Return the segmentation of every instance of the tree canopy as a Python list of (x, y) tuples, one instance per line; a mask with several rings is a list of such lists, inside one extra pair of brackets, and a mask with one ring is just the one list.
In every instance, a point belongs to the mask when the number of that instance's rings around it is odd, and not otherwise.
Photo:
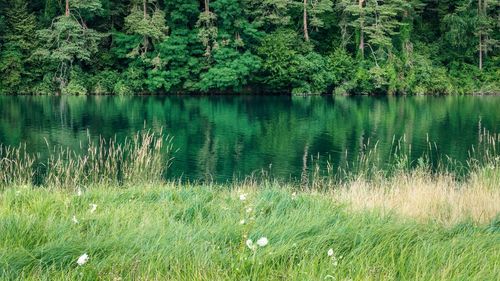
[(0, 0), (0, 94), (112, 94), (121, 95), (145, 93), (236, 93), (349, 94), (377, 93), (384, 94), (456, 94), (500, 92), (500, 0), (222, 0)]

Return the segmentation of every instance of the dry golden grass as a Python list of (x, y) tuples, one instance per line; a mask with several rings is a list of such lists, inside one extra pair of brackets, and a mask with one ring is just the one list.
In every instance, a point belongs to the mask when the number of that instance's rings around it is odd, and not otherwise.
[(434, 175), (417, 170), (412, 172), (399, 174), (387, 179), (375, 181), (368, 181), (361, 178), (344, 184), (339, 188), (334, 189), (332, 196), (337, 200), (348, 203), (351, 208), (358, 211), (367, 209), (379, 211), (383, 213), (395, 213), (423, 221), (432, 220), (449, 225), (469, 220), (479, 223), (487, 223), (500, 214), (500, 183), (477, 173), (470, 176), (468, 180), (459, 181), (452, 176), (444, 174)]

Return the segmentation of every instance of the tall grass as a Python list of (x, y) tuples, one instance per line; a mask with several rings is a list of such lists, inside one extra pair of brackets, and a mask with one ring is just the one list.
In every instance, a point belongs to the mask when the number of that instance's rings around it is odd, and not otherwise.
[[(351, 208), (358, 211), (373, 210), (383, 213), (396, 213), (406, 217), (411, 217), (423, 221), (436, 221), (446, 225), (453, 225), (465, 221), (476, 222), (482, 224), (489, 222), (500, 215), (500, 194), (499, 181), (494, 182), (490, 176), (476, 173), (470, 175), (468, 180), (458, 180), (450, 174), (429, 174), (427, 170), (417, 169), (411, 172), (402, 173), (386, 179), (377, 181), (368, 181), (362, 178), (342, 184), (331, 192), (332, 197), (339, 201), (348, 203)], [(495, 175), (500, 174), (500, 170), (497, 165)]]
[[(51, 155), (40, 167), (38, 156), (28, 154), (24, 146), (13, 148), (0, 147), (0, 280), (379, 280), (497, 280), (500, 273), (500, 158), (496, 150), (500, 137), (484, 133), (480, 145), (471, 151), (471, 158), (465, 165), (466, 176), (456, 175), (450, 167), (454, 161), (432, 166), (432, 154), (413, 163), (409, 159), (411, 148), (403, 140), (395, 143), (392, 162), (381, 161), (376, 149), (367, 148), (354, 162), (335, 168), (327, 163), (326, 169), (316, 163), (300, 182), (281, 182), (264, 172), (262, 178), (252, 177), (226, 184), (165, 181), (163, 174), (171, 162), (172, 143), (163, 134), (145, 131), (119, 145), (115, 139), (92, 142), (81, 147), (82, 153), (53, 147)], [(265, 236), (270, 243), (263, 247), (248, 247), (247, 239), (254, 241)], [(77, 265), (78, 257), (88, 254), (88, 263)]]
[[(487, 223), (500, 214), (500, 155), (497, 148), (500, 143), (500, 136), (483, 130), (479, 135), (478, 146), (471, 148), (469, 159), (465, 164), (460, 165), (452, 159), (435, 161), (437, 148), (429, 142), (429, 151), (416, 161), (410, 163), (411, 147), (404, 138), (393, 140), (390, 159), (381, 159), (376, 143), (371, 145), (369, 141), (365, 145), (362, 153), (353, 161), (335, 168), (329, 162), (313, 161), (312, 169), (303, 173), (301, 182), (280, 182), (264, 171), (260, 177), (251, 177), (243, 181), (236, 181), (233, 186), (255, 188), (276, 184), (293, 188), (297, 190), (318, 192), (332, 199), (350, 204), (352, 210), (375, 210), (383, 214), (393, 212), (422, 221), (434, 220), (449, 225), (468, 220), (479, 223)], [(49, 159), (40, 163), (38, 156), (27, 154), (25, 145), (14, 148), (0, 146), (0, 188), (37, 184), (45, 187), (77, 189), (92, 186), (112, 186), (160, 184), (165, 182), (164, 173), (172, 162), (172, 146), (170, 137), (165, 137), (161, 131), (157, 133), (145, 130), (119, 144), (115, 139), (106, 140), (102, 138), (95, 142), (89, 140), (87, 144), (81, 144), (79, 152), (59, 147), (52, 147)]]
[[(240, 185), (178, 184), (174, 183), (131, 186), (124, 188), (109, 186), (94, 187), (85, 191), (80, 195), (67, 189), (9, 188), (0, 193), (0, 280), (24, 279), (29, 280), (497, 280), (500, 273), (500, 223), (498, 219), (481, 226), (467, 221), (448, 227), (433, 221), (420, 222), (391, 214), (382, 215), (376, 212), (352, 212), (343, 202), (335, 200), (327, 194), (311, 191), (296, 192), (289, 186), (268, 182), (256, 187)], [(247, 239), (254, 241), (265, 236), (269, 241), (268, 245), (251, 250), (247, 245)], [(80, 266), (75, 262), (84, 253), (90, 257), (86, 264)]]
[(136, 134), (131, 138), (127, 138), (119, 144), (115, 139), (106, 140), (100, 137), (96, 143), (89, 138), (88, 144), (80, 144), (80, 152), (61, 147), (49, 147), (50, 152), (47, 160), (42, 160), (36, 155), (27, 154), (25, 146), (14, 148), (0, 146), (0, 188), (15, 185), (37, 183), (42, 186), (60, 188), (77, 188), (81, 186), (96, 185), (117, 185), (159, 182), (163, 181), (163, 175), (167, 170), (172, 160), (171, 156), (172, 152), (171, 137), (166, 136), (161, 132), (155, 132), (144, 130)]
[[(466, 180), (473, 176), (484, 173), (493, 182), (499, 182), (500, 176), (496, 167), (500, 166), (500, 152), (498, 148), (500, 144), (500, 134), (494, 134), (485, 130), (480, 130), (476, 146), (472, 146), (468, 151), (469, 157), (465, 162), (459, 161), (441, 153), (439, 147), (428, 138), (426, 148), (415, 160), (411, 144), (405, 136), (398, 139), (393, 138), (388, 155), (381, 153), (378, 142), (372, 142), (369, 138), (363, 144), (360, 152), (354, 156), (352, 161), (343, 161), (336, 166), (333, 165), (331, 160), (318, 157), (311, 157), (310, 162), (309, 172), (303, 172), (301, 181), (303, 185), (314, 189), (318, 189), (341, 183), (363, 179), (371, 181), (384, 180), (417, 170), (424, 171), (430, 175), (449, 175), (458, 180)], [(344, 158), (349, 159), (346, 150)]]
[(0, 144), (0, 187), (10, 186), (14, 186), (27, 185), (31, 184), (33, 179), (34, 175), (33, 165), (35, 161), (35, 157), (31, 155), (26, 152), (26, 146), (24, 145), (17, 147), (7, 147)]

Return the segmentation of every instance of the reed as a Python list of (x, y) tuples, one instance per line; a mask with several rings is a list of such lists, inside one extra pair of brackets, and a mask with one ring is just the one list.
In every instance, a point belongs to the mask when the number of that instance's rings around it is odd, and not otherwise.
[(47, 160), (41, 160), (38, 154), (32, 155), (26, 152), (26, 146), (15, 148), (0, 146), (0, 188), (22, 184), (34, 184), (54, 188), (77, 188), (92, 185), (124, 185), (128, 184), (160, 182), (165, 178), (163, 176), (172, 162), (172, 137), (166, 136), (161, 132), (154, 132), (145, 130), (135, 134), (132, 138), (128, 138), (119, 144), (115, 139), (106, 140), (100, 137), (97, 141), (92, 141), (90, 135), (87, 144), (80, 144), (80, 152), (58, 146), (48, 147), (50, 152)]
[(35, 157), (31, 155), (26, 152), (26, 146), (24, 145), (17, 147), (7, 147), (0, 144), (0, 187), (11, 186), (18, 186), (27, 185), (31, 184), (34, 176), (33, 166), (35, 162)]

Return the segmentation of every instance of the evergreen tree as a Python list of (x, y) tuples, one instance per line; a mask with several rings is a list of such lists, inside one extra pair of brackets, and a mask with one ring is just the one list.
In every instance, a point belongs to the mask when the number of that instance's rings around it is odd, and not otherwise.
[(32, 37), (36, 29), (36, 20), (34, 15), (28, 11), (27, 2), (24, 0), (12, 0), (3, 8), (5, 12), (5, 28), (3, 30), (2, 40), (4, 44), (0, 54), (0, 71), (2, 74), (2, 78), (0, 81), (0, 92), (19, 93), (25, 93), (28, 91), (27, 87), (32, 83), (33, 75), (29, 70), (30, 56), (35, 45)]
[(301, 0), (301, 2), (294, 2), (295, 6), (301, 10), (302, 16), (302, 25), (304, 40), (309, 42), (310, 38), (309, 34), (311, 29), (318, 30), (318, 28), (323, 27), (324, 23), (322, 19), (322, 15), (333, 12), (333, 4), (332, 0)]
[(292, 0), (244, 0), (245, 8), (245, 14), (247, 14), (252, 22), (256, 24), (256, 26), (260, 28), (266, 32), (270, 32), (278, 28), (287, 26), (291, 24), (291, 17), (290, 10), (292, 6)]

